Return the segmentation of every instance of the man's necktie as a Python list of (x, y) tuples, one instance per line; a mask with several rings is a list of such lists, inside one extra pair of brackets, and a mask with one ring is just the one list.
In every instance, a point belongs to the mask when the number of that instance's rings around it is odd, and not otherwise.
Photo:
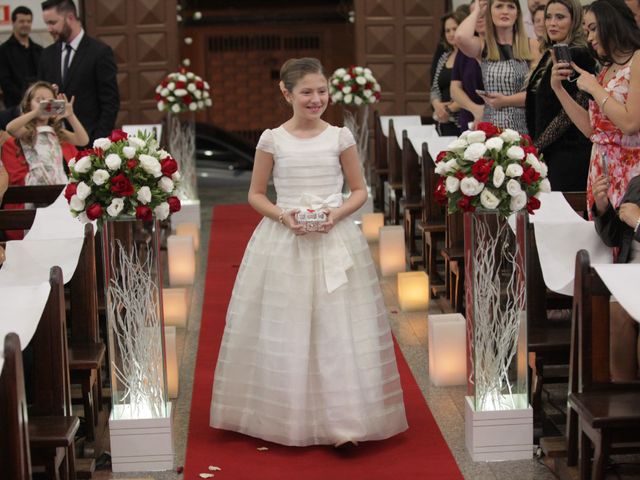
[(66, 56), (65, 56), (63, 65), (62, 78), (62, 83), (64, 83), (66, 79), (68, 73), (70, 61), (70, 57), (73, 50), (73, 49), (70, 44), (66, 44), (65, 49)]

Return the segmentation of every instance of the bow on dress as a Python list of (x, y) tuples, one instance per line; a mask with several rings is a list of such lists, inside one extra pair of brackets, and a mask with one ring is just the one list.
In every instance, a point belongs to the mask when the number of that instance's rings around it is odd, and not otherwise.
[[(337, 235), (323, 234), (320, 238), (320, 246), (325, 283), (328, 293), (331, 293), (341, 286), (348, 282), (347, 272), (354, 264), (352, 257), (343, 240)], [(301, 207), (316, 210), (320, 210), (328, 208), (336, 208), (342, 205), (343, 198), (341, 193), (335, 193), (324, 199), (315, 195), (309, 194), (303, 194), (300, 200)]]

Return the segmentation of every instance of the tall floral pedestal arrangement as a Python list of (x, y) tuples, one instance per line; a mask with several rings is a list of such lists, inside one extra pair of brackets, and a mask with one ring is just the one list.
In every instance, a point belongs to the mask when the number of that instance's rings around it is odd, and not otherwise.
[(530, 458), (532, 454), (533, 434), (533, 414), (528, 402), (526, 315), (526, 234), (527, 212), (533, 215), (540, 205), (537, 194), (550, 190), (546, 166), (541, 160), (529, 137), (509, 129), (501, 130), (490, 124), (481, 123), (476, 131), (466, 131), (437, 157), (436, 173), (441, 175), (435, 194), (438, 201), (448, 204), (449, 213), (464, 211), (465, 259), (465, 292), (467, 335), (467, 371), (469, 395), (466, 399), (465, 420), (465, 434), (467, 449), (475, 461), (509, 460)]
[(197, 190), (196, 161), (196, 128), (195, 115), (197, 111), (201, 111), (212, 105), (209, 90), (209, 84), (197, 75), (182, 68), (178, 72), (174, 72), (167, 75), (156, 88), (155, 98), (158, 110), (167, 112), (166, 128), (168, 140), (168, 147), (177, 161), (182, 175), (181, 182), (177, 194), (182, 202), (183, 207), (180, 213), (172, 218), (172, 224), (187, 223), (194, 223), (200, 226), (200, 203)]
[(329, 91), (332, 104), (342, 105), (343, 111), (344, 126), (349, 128), (355, 140), (363, 174), (367, 182), (368, 198), (366, 204), (353, 214), (354, 220), (361, 220), (362, 215), (366, 213), (373, 213), (373, 199), (370, 191), (371, 163), (368, 156), (369, 146), (369, 106), (379, 102), (382, 89), (369, 68), (360, 66), (351, 66), (347, 68), (337, 68), (329, 79)]
[(175, 194), (179, 177), (176, 161), (165, 151), (159, 149), (154, 139), (145, 133), (130, 137), (122, 131), (114, 131), (110, 137), (96, 140), (92, 149), (82, 151), (70, 164), (70, 181), (65, 191), (72, 213), (84, 222), (97, 220), (102, 239), (112, 403), (109, 421), (113, 472), (167, 470), (173, 469), (172, 412), (167, 396), (162, 299), (162, 275), (159, 261), (160, 241), (159, 221), (180, 210), (180, 201)]

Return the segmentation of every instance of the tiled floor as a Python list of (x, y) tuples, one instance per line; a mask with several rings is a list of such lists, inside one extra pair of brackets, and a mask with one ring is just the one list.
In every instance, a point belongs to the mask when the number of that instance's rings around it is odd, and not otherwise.
[[(393, 331), (433, 414), (465, 478), (471, 480), (526, 480), (530, 479), (543, 480), (556, 478), (539, 460), (485, 463), (481, 462), (472, 462), (466, 450), (464, 440), (464, 387), (437, 388), (430, 385), (428, 373), (427, 330), (427, 316), (424, 312), (414, 313), (401, 313), (398, 307), (395, 282), (384, 278), (381, 282)], [(202, 228), (201, 247), (198, 257), (198, 267), (196, 284), (191, 293), (192, 301), (188, 326), (178, 333), (178, 353), (180, 360), (180, 394), (176, 402), (174, 430), (176, 457), (175, 465), (182, 465), (184, 461), (194, 365), (198, 339), (208, 244), (211, 221), (211, 206), (218, 204), (246, 202), (247, 185), (241, 183), (232, 187), (213, 184), (200, 188), (202, 207)], [(105, 470), (94, 473), (94, 478), (99, 480), (114, 478), (135, 480), (160, 479), (181, 479), (182, 475), (171, 472), (136, 474), (114, 474)], [(637, 468), (630, 475), (611, 476), (611, 478), (639, 478)], [(429, 313), (440, 313), (433, 303)], [(374, 245), (372, 252), (376, 259), (377, 252)], [(426, 472), (420, 480), (429, 478)]]

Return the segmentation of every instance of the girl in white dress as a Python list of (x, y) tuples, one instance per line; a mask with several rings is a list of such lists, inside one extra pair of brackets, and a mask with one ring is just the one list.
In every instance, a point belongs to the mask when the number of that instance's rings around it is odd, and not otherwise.
[[(341, 445), (350, 442), (385, 439), (407, 429), (403, 398), (390, 330), (375, 268), (365, 238), (349, 218), (366, 200), (367, 194), (353, 137), (348, 129), (332, 126), (321, 119), (329, 100), (327, 80), (318, 59), (289, 59), (280, 71), (280, 88), (294, 115), (280, 127), (265, 131), (258, 142), (248, 201), (263, 217), (248, 244), (236, 280), (227, 313), (226, 325), (215, 372), (210, 422), (212, 427), (236, 431), (277, 443), (294, 446), (325, 444)], [(323, 210), (327, 216), (317, 232), (308, 232), (295, 214), (304, 209)], [(275, 205), (266, 197), (267, 183), (272, 173), (278, 199)], [(351, 194), (342, 202), (343, 174)]]

